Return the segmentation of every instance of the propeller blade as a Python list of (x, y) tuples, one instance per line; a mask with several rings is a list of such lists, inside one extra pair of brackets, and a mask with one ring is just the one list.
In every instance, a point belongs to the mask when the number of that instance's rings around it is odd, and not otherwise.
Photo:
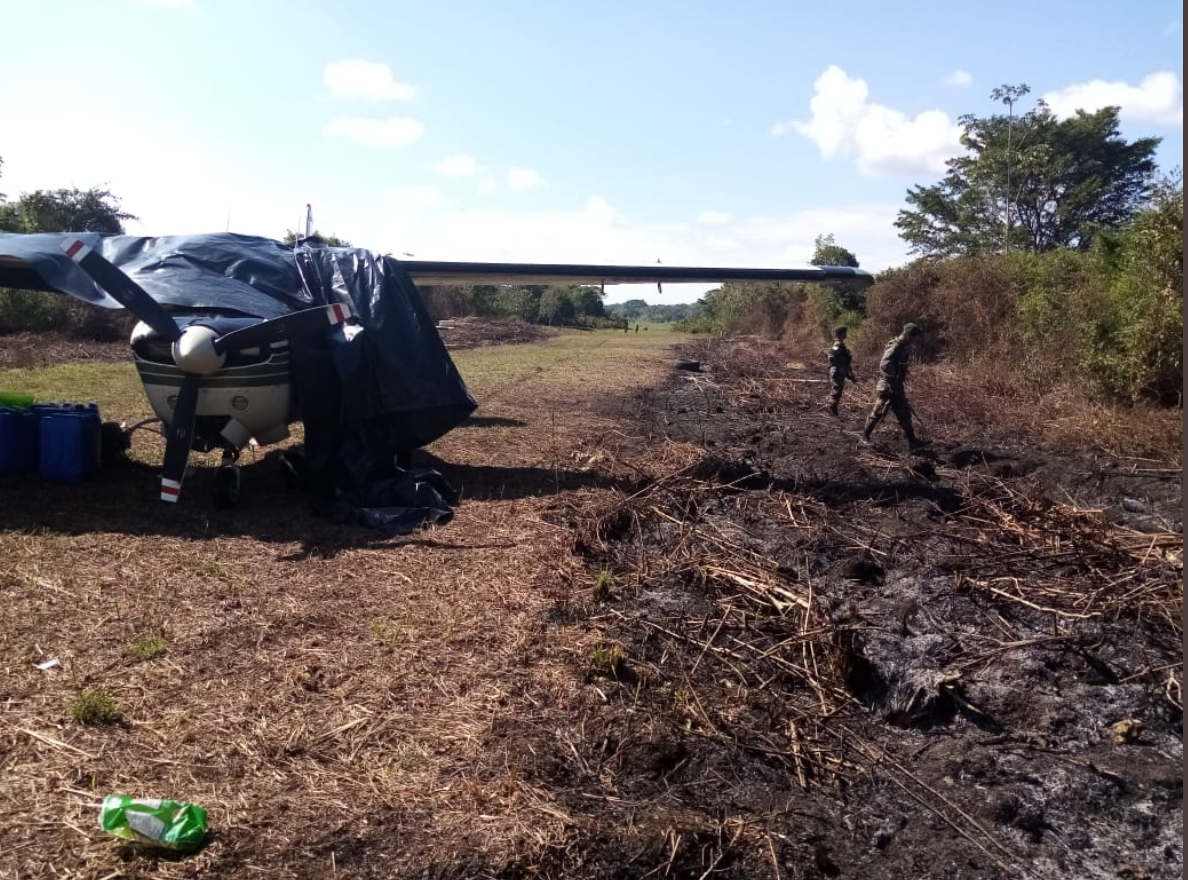
[(300, 336), (322, 328), (329, 328), (342, 323), (351, 315), (348, 308), (341, 304), (334, 304), (307, 309), (264, 321), (226, 334), (213, 341), (215, 351), (220, 354), (230, 351), (250, 348), (292, 336)]
[(164, 338), (172, 342), (177, 341), (181, 334), (177, 325), (164, 308), (152, 298), (124, 272), (79, 239), (68, 239), (61, 244), (63, 251), (89, 275), (101, 288)]
[(164, 462), (161, 480), (161, 500), (169, 502), (177, 502), (189, 457), (194, 435), (194, 426), (199, 393), (200, 376), (186, 373), (175, 403), (172, 420), (168, 429)]

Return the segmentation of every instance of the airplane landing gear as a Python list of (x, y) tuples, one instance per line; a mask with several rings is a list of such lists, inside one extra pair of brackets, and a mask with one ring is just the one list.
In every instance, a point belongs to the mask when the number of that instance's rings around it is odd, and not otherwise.
[(237, 463), (238, 451), (228, 449), (224, 450), (222, 462), (215, 476), (214, 493), (214, 502), (216, 507), (223, 509), (237, 507), (240, 501), (240, 490), (241, 476), (240, 469)]

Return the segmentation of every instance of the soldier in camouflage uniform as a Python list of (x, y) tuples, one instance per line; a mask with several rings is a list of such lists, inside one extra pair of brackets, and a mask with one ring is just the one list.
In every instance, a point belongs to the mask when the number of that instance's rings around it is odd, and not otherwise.
[(912, 425), (912, 411), (907, 399), (904, 386), (907, 378), (911, 341), (922, 332), (916, 324), (910, 322), (904, 326), (902, 333), (888, 343), (879, 365), (880, 376), (877, 386), (878, 399), (866, 421), (862, 437), (864, 443), (869, 443), (871, 434), (884, 417), (889, 408), (893, 411), (912, 449), (926, 445), (917, 438)]
[(848, 334), (848, 330), (845, 326), (834, 329), (835, 342), (830, 350), (828, 359), (831, 390), (829, 408), (829, 412), (835, 416), (839, 415), (838, 409), (847, 379), (853, 382), (858, 382), (852, 371), (852, 354), (844, 342)]

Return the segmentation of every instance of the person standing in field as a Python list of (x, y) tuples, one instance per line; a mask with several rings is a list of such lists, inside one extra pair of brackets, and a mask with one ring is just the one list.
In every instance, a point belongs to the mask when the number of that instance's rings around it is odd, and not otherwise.
[(831, 389), (829, 405), (829, 412), (835, 416), (839, 416), (839, 406), (847, 380), (854, 382), (858, 381), (852, 370), (852, 354), (846, 345), (846, 340), (848, 333), (848, 327), (842, 326), (834, 329), (835, 342), (830, 350), (828, 358)]
[(912, 423), (912, 411), (906, 395), (905, 387), (912, 342), (922, 332), (916, 323), (906, 323), (901, 334), (888, 343), (880, 362), (876, 401), (866, 421), (862, 436), (863, 443), (869, 445), (872, 433), (885, 416), (889, 408), (893, 411), (912, 449), (917, 449), (926, 445), (916, 436)]

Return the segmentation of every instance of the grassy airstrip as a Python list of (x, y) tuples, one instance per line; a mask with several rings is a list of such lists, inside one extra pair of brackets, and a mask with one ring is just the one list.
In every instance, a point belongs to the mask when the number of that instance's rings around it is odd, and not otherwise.
[[(243, 506), (233, 511), (214, 510), (208, 484), (218, 454), (198, 455), (176, 508), (156, 501), (156, 474), (164, 442), (148, 430), (135, 434), (134, 465), (78, 486), (43, 485), (33, 478), (3, 478), (0, 490), (0, 809), (13, 818), (1, 849), (0, 877), (335, 876), (342, 841), (371, 836), (384, 824), (404, 831), (367, 845), (390, 856), (392, 876), (436, 853), (445, 863), (462, 851), (496, 864), (535, 845), (565, 825), (546, 797), (506, 767), (496, 773), (483, 743), (491, 729), (532, 717), (533, 693), (580, 699), (594, 636), (545, 622), (559, 593), (587, 579), (560, 530), (541, 521), (541, 506), (565, 491), (599, 491), (611, 464), (592, 469), (591, 460), (630, 440), (615, 421), (613, 401), (666, 376), (675, 335), (653, 327), (646, 332), (564, 332), (537, 344), (457, 351), (455, 360), (480, 405), (473, 420), (433, 445), (425, 461), (442, 464), (464, 496), (452, 523), (402, 539), (313, 517), (259, 450), (244, 452)], [(211, 843), (199, 853), (173, 862), (141, 857), (95, 827), (99, 802), (109, 793), (191, 800), (210, 810)], [(40, 400), (97, 401), (104, 419), (135, 423), (151, 415), (131, 363), (70, 363), (41, 369), (0, 371), (0, 389), (32, 393)], [(35, 664), (58, 657), (60, 668), (42, 672)], [(409, 827), (425, 830), (419, 843), (408, 836)]]

